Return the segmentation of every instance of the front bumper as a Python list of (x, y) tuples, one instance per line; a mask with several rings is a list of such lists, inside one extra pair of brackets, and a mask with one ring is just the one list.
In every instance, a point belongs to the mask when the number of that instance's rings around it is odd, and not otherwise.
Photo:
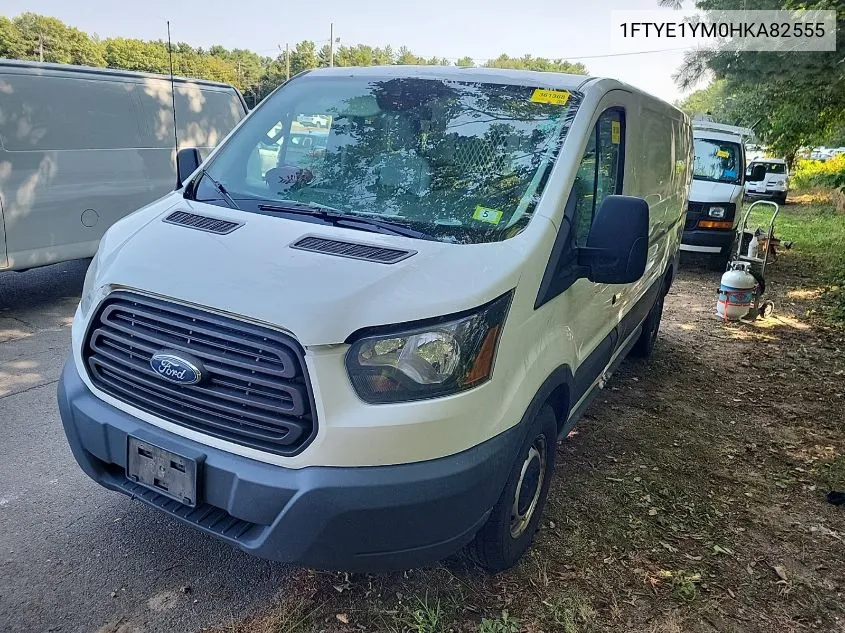
[(743, 193), (746, 199), (774, 199), (785, 198), (787, 194), (787, 189), (767, 189), (764, 191), (753, 191), (747, 190)]
[(729, 230), (717, 230), (696, 229), (684, 231), (680, 248), (683, 251), (727, 255), (731, 252), (735, 239), (736, 235), (735, 231)]
[[(170, 433), (146, 423), (100, 400), (89, 391), (71, 359), (65, 366), (58, 387), (58, 401), (62, 422), (75, 459), (90, 477), (107, 488), (127, 494), (259, 557), (318, 568), (353, 571), (374, 571), (411, 568), (445, 558), (469, 542), (488, 517), (503, 488), (522, 439), (522, 424), (460, 454), (429, 461), (391, 466), (359, 467), (312, 467), (289, 469), (245, 458)], [(201, 464), (198, 476), (199, 501), (196, 508), (190, 508), (130, 481), (125, 475), (128, 435), (133, 435), (171, 451), (195, 458)]]

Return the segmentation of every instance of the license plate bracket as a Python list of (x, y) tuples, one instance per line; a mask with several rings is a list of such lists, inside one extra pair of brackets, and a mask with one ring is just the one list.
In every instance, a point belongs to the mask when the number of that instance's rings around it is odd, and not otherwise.
[(190, 507), (197, 507), (197, 480), (198, 462), (194, 459), (160, 447), (147, 441), (130, 435), (128, 439), (126, 475), (130, 480), (158, 493)]

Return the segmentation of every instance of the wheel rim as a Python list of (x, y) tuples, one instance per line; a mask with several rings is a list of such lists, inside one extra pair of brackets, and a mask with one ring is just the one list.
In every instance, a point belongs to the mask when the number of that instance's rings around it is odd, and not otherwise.
[(529, 448), (521, 468), (520, 475), (514, 495), (511, 513), (510, 531), (512, 538), (518, 538), (524, 534), (529, 525), (538, 505), (544, 482), (547, 460), (547, 445), (545, 436), (541, 435), (537, 437)]

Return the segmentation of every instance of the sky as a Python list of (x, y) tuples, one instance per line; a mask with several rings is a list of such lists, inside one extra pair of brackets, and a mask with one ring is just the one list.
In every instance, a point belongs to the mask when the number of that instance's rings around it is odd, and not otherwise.
[(264, 0), (151, 0), (129, 3), (101, 0), (3, 0), (0, 12), (10, 18), (27, 11), (57, 17), (68, 24), (103, 37), (119, 36), (146, 39), (166, 39), (166, 20), (170, 20), (173, 40), (207, 48), (213, 44), (252, 50), (262, 55), (275, 56), (288, 44), (306, 39), (328, 43), (331, 22), (342, 44), (408, 46), (416, 55), (446, 57), (452, 60), (469, 55), (479, 63), (504, 53), (512, 56), (531, 55), (537, 57), (560, 58), (584, 63), (591, 75), (616, 78), (671, 102), (682, 96), (671, 77), (684, 58), (681, 50), (631, 55), (611, 55), (611, 11), (617, 9), (656, 9), (658, 0), (461, 0), (370, 0), (355, 2), (336, 0), (299, 3)]

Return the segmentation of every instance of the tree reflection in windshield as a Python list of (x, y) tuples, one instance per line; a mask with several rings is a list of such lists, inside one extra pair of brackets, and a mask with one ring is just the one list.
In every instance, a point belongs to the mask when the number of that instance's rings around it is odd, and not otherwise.
[[(316, 78), (296, 80), (275, 94), (241, 129), (208, 170), (227, 164), (227, 153), (236, 154), (239, 146), (248, 146), (248, 152), (267, 151), (268, 137), (283, 129), (274, 160), (249, 161), (243, 183), (230, 176), (241, 170), (227, 169), (226, 188), (244, 195), (286, 199), (329, 205), (349, 213), (385, 216), (414, 226), (445, 241), (469, 243), (500, 240), (515, 234), (527, 224), (581, 97), (578, 93), (551, 91), (558, 102), (538, 101), (534, 87), (411, 78), (368, 80), (361, 78)], [(307, 127), (311, 120), (326, 121), (327, 127)], [(261, 183), (263, 192), (250, 183)]]

